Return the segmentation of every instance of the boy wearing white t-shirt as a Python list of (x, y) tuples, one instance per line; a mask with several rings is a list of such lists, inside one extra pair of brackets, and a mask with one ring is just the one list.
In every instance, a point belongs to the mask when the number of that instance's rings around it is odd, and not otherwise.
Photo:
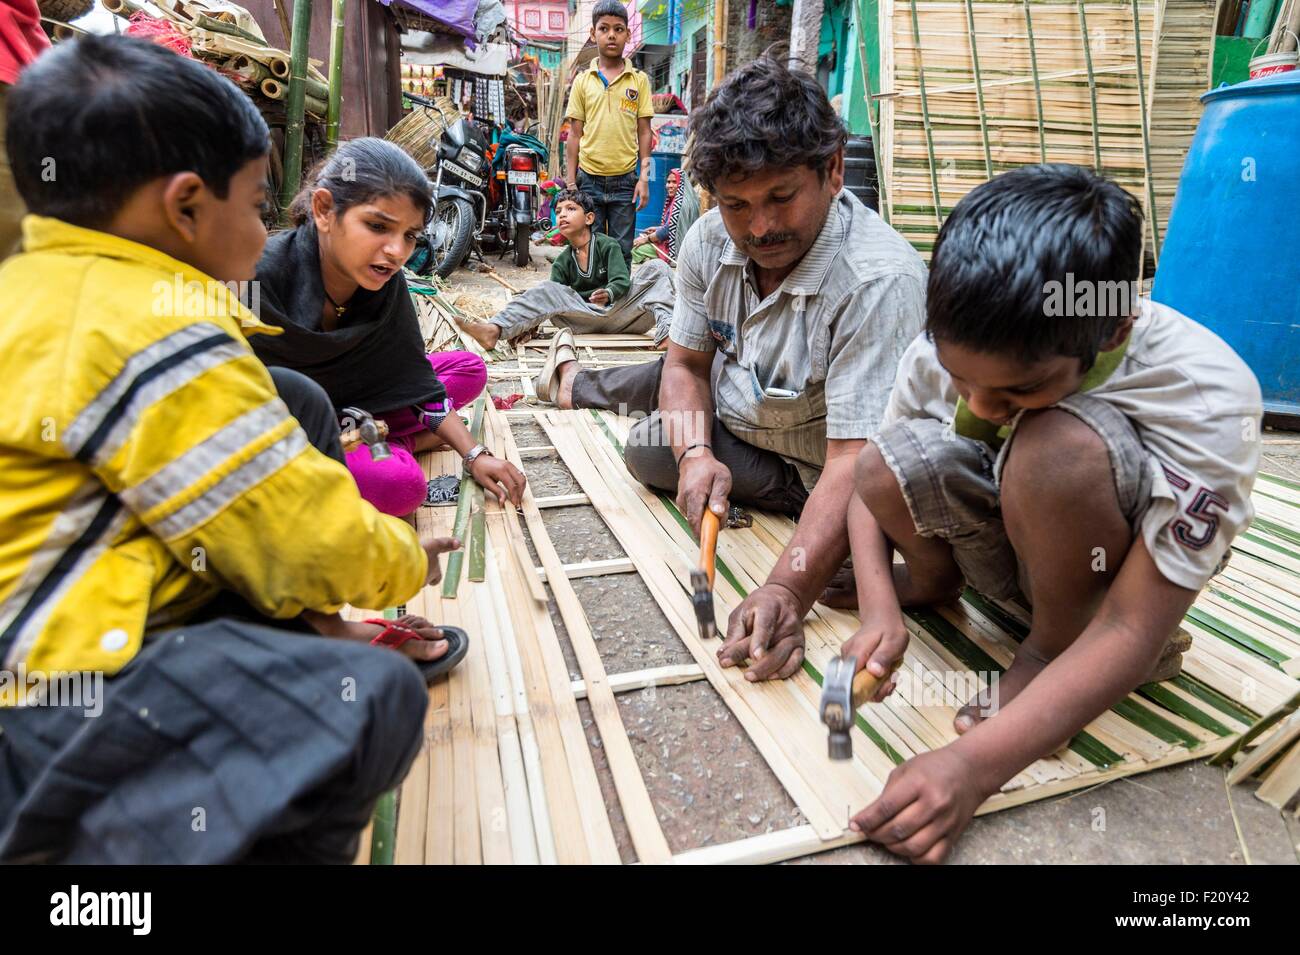
[[(1178, 624), (1202, 587), (1225, 564), (1232, 539), (1250, 523), (1262, 408), (1259, 384), (1242, 360), (1215, 334), (1164, 305), (1137, 299), (1143, 217), (1137, 202), (1120, 187), (1079, 166), (1049, 165), (1016, 169), (974, 189), (952, 210), (936, 241), (928, 279), (926, 331), (904, 353), (883, 425), (857, 462), (857, 491), (847, 515), (862, 627), (842, 651), (881, 677), (901, 658), (908, 639), (900, 607), (948, 601), (966, 584), (992, 598), (1019, 599), (1032, 609), (1031, 630), (998, 683), (996, 714), (968, 705), (956, 717), (957, 740), (895, 769), (879, 799), (853, 817), (851, 826), (902, 855), (923, 861), (941, 861), (981, 803), (1030, 763), (1061, 748), (1079, 730), (1142, 683), (1176, 675), (1187, 641)], [(905, 563), (890, 566), (895, 548)]]

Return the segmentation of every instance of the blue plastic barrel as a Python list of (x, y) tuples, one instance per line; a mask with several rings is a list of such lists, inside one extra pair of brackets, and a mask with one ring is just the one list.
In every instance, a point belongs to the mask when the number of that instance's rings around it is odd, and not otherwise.
[(651, 156), (651, 166), (649, 178), (649, 199), (645, 208), (638, 211), (634, 226), (639, 233), (643, 229), (660, 226), (667, 196), (666, 191), (666, 179), (669, 172), (681, 165), (682, 156), (677, 153), (653, 152)]
[(1266, 411), (1300, 415), (1300, 73), (1292, 72), (1221, 87), (1202, 96), (1205, 109), (1183, 168), (1160, 256), (1151, 296), (1212, 329), (1246, 361), (1261, 382)]

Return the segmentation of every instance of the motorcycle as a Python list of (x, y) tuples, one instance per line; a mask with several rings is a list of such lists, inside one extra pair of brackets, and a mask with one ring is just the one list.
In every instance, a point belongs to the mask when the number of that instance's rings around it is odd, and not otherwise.
[(528, 264), (530, 236), (536, 224), (539, 205), (538, 172), (546, 160), (546, 148), (533, 137), (506, 131), (494, 148), (482, 126), (467, 119), (446, 117), (433, 101), (407, 92), (406, 97), (416, 104), (438, 110), (448, 121), (437, 142), (435, 169), (425, 170), (434, 183), (435, 211), (425, 231), (423, 256), (417, 253), (416, 271), (448, 277), (467, 259), (473, 245), (478, 244), (480, 255), (484, 246), (512, 252), (516, 266)]

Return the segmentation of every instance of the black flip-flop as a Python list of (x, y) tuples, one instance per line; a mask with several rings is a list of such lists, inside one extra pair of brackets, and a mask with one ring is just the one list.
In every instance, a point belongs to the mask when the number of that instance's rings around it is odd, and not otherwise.
[[(469, 635), (461, 628), (445, 625), (437, 625), (449, 646), (447, 652), (437, 659), (429, 661), (411, 660), (421, 671), (427, 685), (431, 685), (461, 662), (469, 648)], [(384, 630), (369, 642), (373, 645), (397, 649), (410, 640), (425, 640), (415, 631), (388, 619), (376, 618), (364, 622), (384, 626)]]

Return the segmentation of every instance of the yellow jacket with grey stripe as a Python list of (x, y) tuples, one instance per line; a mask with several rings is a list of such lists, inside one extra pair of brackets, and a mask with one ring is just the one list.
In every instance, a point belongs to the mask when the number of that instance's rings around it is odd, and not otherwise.
[(346, 468), (314, 449), (276, 394), (271, 378), (243, 337), (266, 330), (225, 286), (150, 247), (48, 218), (30, 216), (24, 221), (25, 251), (0, 267), (0, 379), (5, 397), (0, 422), (0, 670), (25, 666), (28, 673), (79, 670), (119, 671), (138, 651), (146, 632), (182, 621), (222, 589), (233, 590), (269, 617), (290, 618), (307, 609), (333, 612), (345, 604), (386, 608), (416, 594), (427, 574), (427, 558), (409, 524), (381, 514), (362, 500)]

